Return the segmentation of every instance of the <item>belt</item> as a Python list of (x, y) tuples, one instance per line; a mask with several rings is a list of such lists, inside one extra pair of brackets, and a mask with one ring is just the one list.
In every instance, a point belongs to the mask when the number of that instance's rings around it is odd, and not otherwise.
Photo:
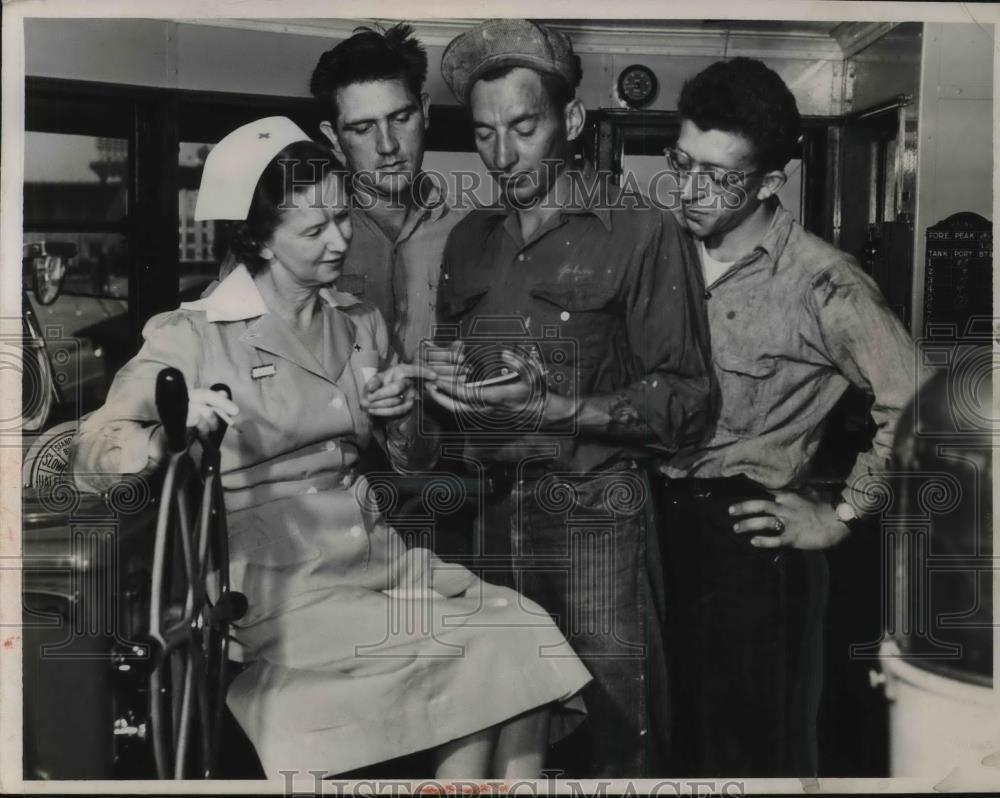
[(689, 477), (678, 479), (663, 478), (663, 482), (666, 492), (678, 491), (694, 499), (710, 499), (732, 502), (750, 499), (769, 499), (774, 497), (771, 490), (744, 475), (738, 475), (730, 477), (708, 478)]
[(551, 471), (551, 465), (547, 466), (540, 463), (530, 463), (526, 464), (494, 462), (486, 465), (483, 472), (484, 494), (488, 499), (497, 500), (505, 498), (513, 489), (515, 482), (521, 480), (536, 481)]
[[(535, 461), (526, 464), (497, 462), (488, 464), (484, 470), (484, 493), (487, 498), (494, 501), (502, 500), (512, 492), (515, 483), (519, 480), (533, 482), (555, 473), (552, 463)], [(607, 465), (587, 475), (596, 478), (620, 471), (639, 469), (639, 460), (630, 459), (617, 461)]]
[[(710, 478), (689, 477), (680, 479), (670, 479), (661, 474), (664, 481), (664, 492), (666, 497), (679, 494), (687, 499), (729, 505), (752, 499), (773, 499), (773, 493), (766, 487), (742, 474), (730, 477)], [(769, 556), (775, 564), (784, 558), (785, 550), (779, 550), (770, 555), (766, 549), (760, 549), (761, 556)]]

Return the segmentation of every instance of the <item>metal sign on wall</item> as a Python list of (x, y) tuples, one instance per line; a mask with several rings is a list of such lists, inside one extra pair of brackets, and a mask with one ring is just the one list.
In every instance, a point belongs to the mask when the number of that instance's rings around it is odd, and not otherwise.
[(954, 324), (958, 330), (965, 330), (971, 318), (992, 316), (992, 222), (973, 212), (959, 212), (926, 229), (925, 325)]

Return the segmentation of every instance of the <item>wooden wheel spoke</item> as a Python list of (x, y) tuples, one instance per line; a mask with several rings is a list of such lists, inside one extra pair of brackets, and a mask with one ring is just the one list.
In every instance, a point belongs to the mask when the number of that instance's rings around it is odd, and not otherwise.
[(191, 655), (191, 648), (184, 650), (183, 656), (176, 658), (179, 662), (178, 673), (181, 686), (180, 691), (174, 688), (173, 725), (174, 771), (173, 778), (180, 779), (184, 776), (188, 745), (191, 733), (191, 711), (194, 670)]
[(170, 778), (169, 774), (173, 772), (173, 749), (168, 742), (169, 738), (168, 719), (170, 717), (166, 707), (166, 703), (170, 696), (166, 694), (167, 688), (164, 683), (163, 663), (153, 670), (150, 679), (150, 716), (153, 748), (157, 769), (157, 774), (160, 779)]
[(200, 525), (199, 520), (190, 506), (190, 499), (188, 491), (178, 494), (178, 521), (177, 534), (181, 544), (183, 559), (183, 573), (187, 581), (188, 593), (198, 582), (199, 570), (195, 560), (196, 533), (192, 530)]
[(165, 654), (174, 652), (191, 642), (192, 633), (191, 624), (188, 622), (182, 622), (166, 628), (161, 631), (161, 644)]
[(209, 669), (211, 657), (202, 657), (200, 653), (195, 658), (197, 665), (196, 669), (195, 686), (200, 732), (200, 775), (206, 779), (214, 768), (214, 753), (217, 748), (216, 735), (219, 720), (212, 713), (212, 703), (214, 696), (220, 694), (225, 685), (215, 684)]

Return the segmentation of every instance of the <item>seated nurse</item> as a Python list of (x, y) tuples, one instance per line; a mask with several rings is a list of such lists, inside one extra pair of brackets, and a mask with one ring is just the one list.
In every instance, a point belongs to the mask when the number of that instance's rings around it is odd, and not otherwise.
[[(380, 436), (401, 468), (419, 440), (413, 429), (421, 368), (394, 361), (385, 324), (376, 308), (332, 288), (351, 239), (345, 179), (328, 148), (313, 142), (289, 119), (274, 116), (243, 126), (224, 138), (208, 155), (195, 218), (238, 221), (233, 245), (242, 262), (205, 297), (147, 322), (142, 350), (117, 374), (104, 406), (82, 422), (74, 459), (78, 482), (100, 489), (103, 474), (150, 474), (166, 460), (168, 450), (153, 398), (158, 372), (169, 365), (181, 370), (190, 389), (189, 424), (205, 434), (222, 420), (228, 423), (221, 456), (230, 541), (231, 585), (249, 598), (249, 611), (234, 630), (235, 652), (247, 665), (228, 690), (227, 703), (253, 743), (269, 776), (288, 770), (340, 773), (429, 748), (438, 778), (533, 778), (539, 776), (547, 744), (581, 720), (578, 692), (591, 678), (544, 610), (512, 591), (483, 582), (461, 566), (445, 564), (425, 549), (407, 549), (366, 497), (366, 482), (356, 469), (358, 451)], [(219, 381), (231, 387), (233, 400), (205, 388)]]

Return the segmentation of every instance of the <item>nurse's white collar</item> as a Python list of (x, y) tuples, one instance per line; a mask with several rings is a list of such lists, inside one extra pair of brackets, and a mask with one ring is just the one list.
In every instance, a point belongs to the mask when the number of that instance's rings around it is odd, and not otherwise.
[[(181, 303), (181, 309), (189, 310), (204, 311), (208, 322), (229, 322), (246, 320), (264, 315), (270, 312), (246, 266), (241, 264), (236, 267), (207, 295), (196, 301)], [(320, 297), (330, 306), (336, 308), (346, 308), (358, 305), (360, 301), (355, 296), (329, 288), (324, 288), (319, 291)]]

